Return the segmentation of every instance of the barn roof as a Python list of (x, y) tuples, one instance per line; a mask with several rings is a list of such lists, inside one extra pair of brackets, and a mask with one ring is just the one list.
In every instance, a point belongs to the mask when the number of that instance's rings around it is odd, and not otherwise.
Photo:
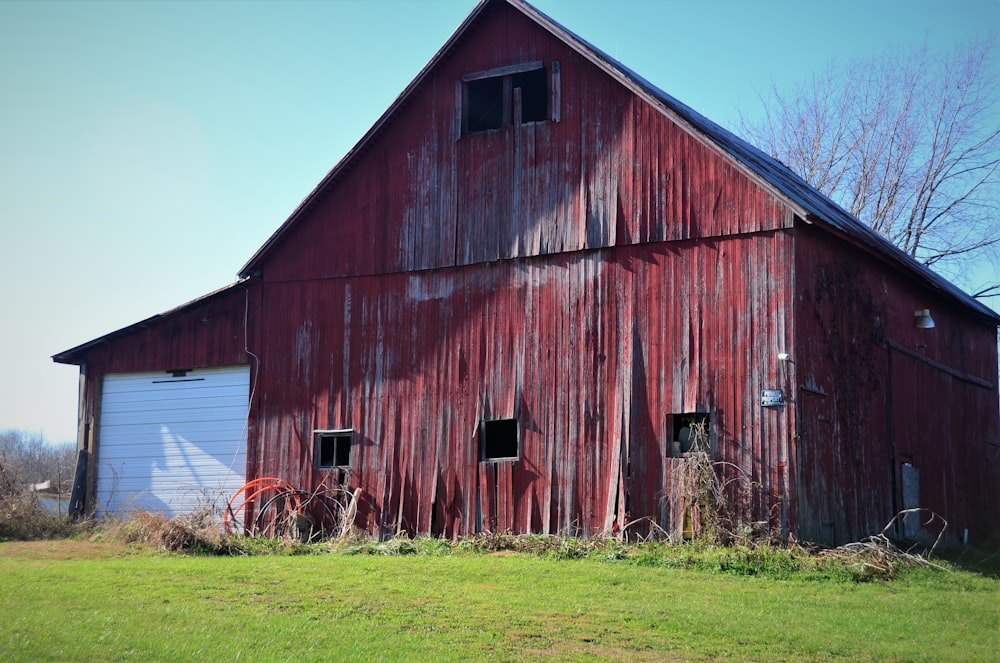
[(140, 321), (101, 336), (97, 338), (72, 348), (58, 353), (52, 356), (53, 362), (74, 365), (80, 365), (85, 359), (88, 352), (94, 348), (147, 329), (174, 316), (219, 299), (229, 294), (235, 289), (244, 286), (243, 281), (237, 281), (162, 313), (153, 315)]
[(408, 98), (431, 74), (488, 7), (503, 3), (516, 9), (609, 75), (659, 109), (695, 136), (720, 150), (743, 167), (747, 174), (779, 196), (802, 218), (846, 239), (916, 277), (928, 287), (956, 300), (999, 325), (1000, 316), (949, 281), (905, 253), (810, 185), (785, 165), (679, 101), (633, 71), (522, 0), (482, 0), (434, 56), (361, 139), (323, 179), (241, 269), (238, 276), (245, 278), (257, 272), (271, 251), (296, 226), (298, 221), (322, 195), (324, 191), (343, 174), (404, 107)]

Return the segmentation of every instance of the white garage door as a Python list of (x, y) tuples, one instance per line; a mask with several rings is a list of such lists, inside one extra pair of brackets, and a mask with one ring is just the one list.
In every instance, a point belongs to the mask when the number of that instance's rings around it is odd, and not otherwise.
[(110, 374), (104, 377), (101, 399), (97, 461), (96, 506), (99, 514), (125, 514), (137, 508), (172, 515), (186, 514), (202, 504), (222, 506), (245, 482), (246, 450), (246, 428), (249, 394), (249, 366), (230, 367), (169, 372)]

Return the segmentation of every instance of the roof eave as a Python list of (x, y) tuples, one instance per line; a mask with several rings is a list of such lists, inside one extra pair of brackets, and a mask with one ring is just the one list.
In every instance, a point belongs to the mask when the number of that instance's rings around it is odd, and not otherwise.
[(888, 251), (863, 238), (845, 231), (820, 217), (810, 213), (806, 217), (802, 217), (804, 221), (822, 227), (823, 231), (877, 258), (894, 268), (919, 279), (925, 287), (948, 299), (955, 301), (992, 324), (1000, 327), (1000, 314), (968, 294), (962, 297), (956, 295), (957, 286), (908, 254), (897, 248), (880, 235), (877, 236), (884, 242), (889, 244), (894, 250)]
[(228, 293), (235, 288), (244, 285), (244, 279), (223, 287), (162, 313), (156, 314), (140, 321), (110, 332), (92, 340), (51, 356), (55, 363), (74, 365), (81, 365), (85, 363), (87, 354), (94, 348), (114, 341), (146, 329), (184, 311), (196, 306), (207, 303)]

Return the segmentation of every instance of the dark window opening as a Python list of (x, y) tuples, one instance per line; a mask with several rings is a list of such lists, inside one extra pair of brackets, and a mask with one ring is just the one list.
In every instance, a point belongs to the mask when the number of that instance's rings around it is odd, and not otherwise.
[(521, 111), (520, 119), (522, 123), (545, 121), (548, 117), (548, 100), (547, 77), (545, 69), (536, 69), (531, 71), (515, 74), (511, 78), (513, 89), (520, 89)]
[(696, 452), (710, 452), (710, 446), (709, 413), (682, 413), (670, 415), (671, 441), (671, 456), (680, 457), (687, 453)]
[(339, 430), (335, 431), (319, 431), (315, 433), (316, 443), (316, 452), (317, 466), (321, 469), (327, 469), (331, 468), (346, 469), (350, 467), (350, 458), (353, 434), (353, 430)]
[[(473, 133), (497, 129), (519, 123), (539, 122), (549, 120), (551, 116), (549, 106), (549, 81), (547, 68), (537, 67), (524, 71), (506, 72), (496, 75), (471, 75), (464, 85), (464, 112), (463, 125), (465, 133)], [(515, 104), (519, 98), (519, 107)]]
[(467, 132), (477, 132), (500, 128), (503, 124), (504, 116), (504, 93), (504, 81), (502, 77), (470, 81), (467, 85)]
[(500, 420), (484, 420), (481, 424), (481, 459), (485, 461), (518, 459), (519, 455), (518, 430), (517, 419), (502, 419)]

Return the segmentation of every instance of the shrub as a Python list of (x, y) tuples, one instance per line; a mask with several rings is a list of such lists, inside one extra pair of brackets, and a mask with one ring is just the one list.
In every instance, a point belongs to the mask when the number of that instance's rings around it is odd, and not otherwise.
[(23, 487), (0, 464), (0, 539), (32, 540), (60, 538), (72, 535), (78, 528), (68, 517), (51, 514), (37, 498), (36, 494)]

